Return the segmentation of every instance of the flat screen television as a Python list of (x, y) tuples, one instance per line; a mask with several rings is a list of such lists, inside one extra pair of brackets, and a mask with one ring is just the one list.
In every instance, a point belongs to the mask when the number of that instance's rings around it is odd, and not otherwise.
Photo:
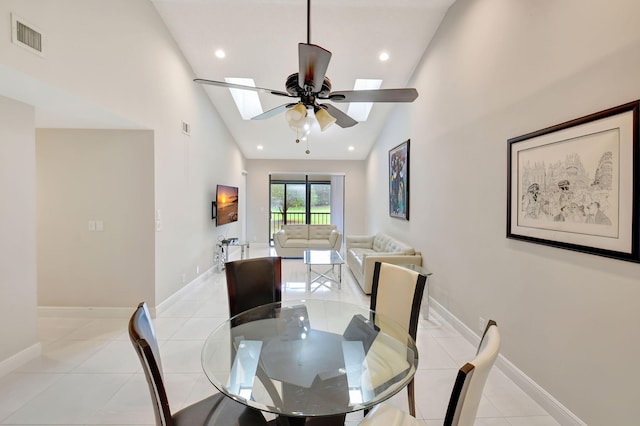
[(217, 185), (216, 192), (216, 210), (215, 214), (216, 222), (216, 226), (220, 226), (226, 224), (238, 221), (238, 187), (222, 185)]

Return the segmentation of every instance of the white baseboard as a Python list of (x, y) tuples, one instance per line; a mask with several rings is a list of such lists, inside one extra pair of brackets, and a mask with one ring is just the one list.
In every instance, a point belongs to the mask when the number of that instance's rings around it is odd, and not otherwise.
[[(580, 419), (550, 394), (520, 370), (511, 362), (501, 354), (497, 358), (495, 366), (552, 416), (557, 421), (562, 425), (571, 426), (587, 426), (587, 424)], [(450, 324), (467, 340), (475, 346), (479, 345), (480, 336), (474, 332), (466, 325), (440, 304), (432, 298), (429, 299), (430, 309), (436, 312), (446, 321)]]
[[(131, 316), (137, 305), (136, 306), (126, 307), (68, 307), (38, 306), (38, 317), (67, 318), (126, 318)], [(185, 291), (191, 286), (205, 280), (214, 272), (214, 268), (211, 268), (204, 272), (187, 284), (156, 307), (149, 305), (148, 308), (152, 317), (155, 317), (157, 312), (161, 312), (169, 307), (178, 299), (179, 295)]]
[(118, 318), (131, 316), (136, 306), (128, 307), (67, 307), (45, 306), (40, 306), (37, 308), (39, 317), (70, 318)]
[(208, 279), (211, 275), (215, 273), (215, 267), (212, 267), (205, 271), (193, 280), (177, 291), (155, 307), (156, 308), (152, 310), (149, 306), (150, 313), (152, 317), (155, 317), (157, 313), (161, 313), (165, 311), (181, 298), (182, 294), (188, 291), (191, 287), (196, 285)]
[(0, 378), (25, 364), (35, 358), (41, 355), (42, 351), (42, 347), (40, 343), (37, 343), (13, 355), (7, 359), (0, 362)]

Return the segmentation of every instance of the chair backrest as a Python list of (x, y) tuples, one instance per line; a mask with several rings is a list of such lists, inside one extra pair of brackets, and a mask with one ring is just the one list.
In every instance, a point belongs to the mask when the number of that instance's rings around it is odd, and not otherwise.
[(162, 369), (157, 341), (146, 302), (141, 302), (132, 316), (129, 322), (129, 335), (132, 343), (141, 362), (149, 388), (153, 404), (156, 424), (160, 426), (169, 426), (173, 425), (169, 404), (164, 385)]
[(421, 303), (426, 282), (426, 276), (410, 269), (397, 265), (386, 263), (376, 262), (374, 269), (373, 281), (370, 306), (371, 310), (393, 320), (401, 325), (411, 336), (415, 341), (416, 337)]
[(230, 316), (234, 316), (243, 311), (268, 303), (281, 302), (281, 257), (263, 257), (227, 262), (225, 266)]
[(489, 373), (498, 355), (500, 347), (500, 335), (495, 321), (490, 320), (484, 332), (475, 358), (460, 369), (456, 378), (444, 422), (444, 426), (473, 426), (485, 383)]

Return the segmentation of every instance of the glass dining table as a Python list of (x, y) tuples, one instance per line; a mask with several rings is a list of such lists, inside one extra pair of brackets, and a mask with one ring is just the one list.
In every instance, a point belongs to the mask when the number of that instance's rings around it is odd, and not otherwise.
[(225, 321), (208, 336), (203, 347), (201, 360), (204, 371), (211, 383), (223, 394), (250, 407), (275, 414), (277, 425), (299, 425), (311, 416), (332, 425), (332, 419), (343, 419), (346, 413), (370, 408), (394, 395), (406, 386), (414, 375), (418, 364), (418, 353), (415, 343), (406, 330), (393, 321), (364, 307), (339, 301), (319, 300), (299, 300), (278, 302), (261, 306), (241, 313)]

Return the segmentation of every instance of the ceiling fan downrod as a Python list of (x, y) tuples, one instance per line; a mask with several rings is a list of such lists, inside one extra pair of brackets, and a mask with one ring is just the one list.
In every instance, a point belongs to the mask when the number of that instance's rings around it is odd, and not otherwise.
[(311, 0), (307, 0), (307, 44), (311, 44), (310, 37), (310, 24), (311, 26), (310, 19), (310, 14)]

